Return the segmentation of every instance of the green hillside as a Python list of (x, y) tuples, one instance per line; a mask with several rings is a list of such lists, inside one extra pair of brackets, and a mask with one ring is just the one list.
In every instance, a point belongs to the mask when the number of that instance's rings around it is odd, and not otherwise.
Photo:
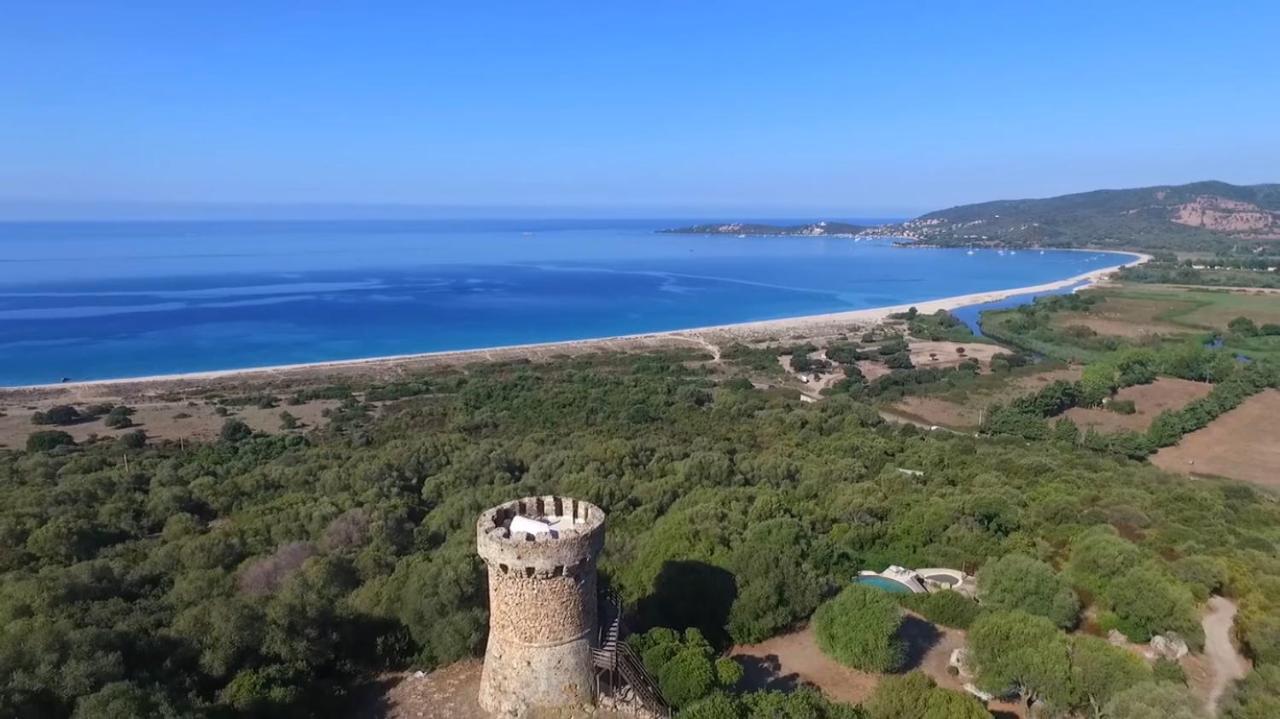
[(1238, 186), (1212, 180), (1184, 185), (1095, 191), (1041, 199), (1002, 200), (955, 207), (929, 213), (904, 223), (878, 228), (878, 232), (902, 235), (922, 243), (943, 246), (1008, 246), (1103, 247), (1189, 251), (1248, 250), (1280, 240), (1280, 184)]

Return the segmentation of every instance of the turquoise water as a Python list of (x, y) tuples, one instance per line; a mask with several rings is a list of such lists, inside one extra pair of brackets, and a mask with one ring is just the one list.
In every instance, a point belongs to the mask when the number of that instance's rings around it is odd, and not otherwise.
[(621, 335), (884, 306), (1054, 281), (1123, 261), (1113, 254), (1077, 252), (1015, 253), (893, 247), (889, 240), (667, 235), (653, 232), (688, 220), (482, 222), (270, 222), (0, 223), (0, 385), (126, 377), (321, 361)]
[(875, 576), (857, 577), (856, 582), (876, 587), (885, 591), (893, 593), (913, 593), (911, 588), (899, 582), (883, 577)]

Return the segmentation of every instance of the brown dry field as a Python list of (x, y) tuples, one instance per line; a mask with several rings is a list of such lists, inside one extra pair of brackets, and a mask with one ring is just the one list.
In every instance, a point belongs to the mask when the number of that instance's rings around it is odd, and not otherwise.
[(1089, 408), (1077, 407), (1064, 413), (1082, 429), (1091, 427), (1103, 431), (1111, 432), (1120, 430), (1145, 431), (1157, 415), (1162, 411), (1181, 408), (1190, 402), (1208, 395), (1212, 389), (1212, 384), (1181, 379), (1163, 377), (1150, 384), (1127, 387), (1118, 391), (1115, 398), (1134, 401), (1136, 413), (1126, 415), (1099, 408)]
[(1280, 488), (1280, 430), (1276, 420), (1280, 417), (1280, 390), (1270, 389), (1248, 399), (1238, 407), (1221, 416), (1206, 427), (1184, 436), (1177, 445), (1162, 449), (1151, 458), (1152, 463), (1165, 470), (1192, 475), (1216, 475), (1250, 482), (1272, 488)]
[(859, 360), (856, 365), (868, 381), (890, 374), (891, 370), (882, 363), (872, 360)]
[[(982, 369), (989, 369), (991, 359), (995, 354), (1010, 351), (998, 345), (986, 343), (961, 343), (945, 341), (910, 340), (909, 345), (910, 359), (917, 368), (942, 368), (955, 367), (968, 358), (973, 358), (978, 360)], [(964, 354), (957, 353), (958, 348), (964, 348)]]
[(212, 440), (217, 438), (224, 422), (231, 418), (239, 418), (256, 431), (282, 433), (280, 415), (284, 410), (298, 418), (302, 426), (292, 432), (304, 432), (328, 421), (322, 416), (324, 409), (337, 406), (339, 402), (331, 400), (318, 400), (299, 405), (281, 405), (273, 410), (250, 407), (229, 408), (228, 416), (216, 415), (214, 405), (203, 402), (190, 403), (183, 401), (130, 404), (136, 412), (131, 418), (133, 426), (121, 429), (106, 428), (101, 419), (64, 426), (38, 426), (31, 423), (32, 408), (45, 409), (58, 403), (46, 401), (30, 404), (0, 403), (0, 408), (5, 414), (0, 420), (0, 448), (18, 448), (24, 445), (27, 437), (35, 431), (54, 429), (69, 432), (78, 443), (94, 437), (114, 437), (138, 429), (144, 430), (150, 439)]
[[(847, 703), (861, 703), (871, 696), (879, 683), (881, 675), (858, 671), (840, 664), (827, 656), (819, 649), (813, 630), (808, 626), (794, 632), (774, 637), (758, 644), (734, 646), (729, 655), (744, 667), (744, 688), (789, 690), (803, 684), (813, 685), (831, 700)], [(909, 614), (909, 620), (903, 624), (913, 628), (908, 632), (912, 669), (920, 669), (942, 687), (963, 692), (961, 682), (946, 672), (951, 652), (965, 643), (964, 631), (933, 626)], [(1001, 717), (1023, 717), (1022, 708), (1016, 703), (992, 702), (989, 707)]]
[(935, 396), (908, 396), (886, 408), (890, 413), (920, 420), (925, 424), (945, 427), (958, 430), (971, 430), (979, 426), (982, 411), (993, 402), (1006, 401), (1020, 395), (1032, 392), (1055, 380), (1076, 381), (1081, 377), (1081, 368), (1070, 367), (1019, 377), (992, 391), (975, 391), (962, 403)]

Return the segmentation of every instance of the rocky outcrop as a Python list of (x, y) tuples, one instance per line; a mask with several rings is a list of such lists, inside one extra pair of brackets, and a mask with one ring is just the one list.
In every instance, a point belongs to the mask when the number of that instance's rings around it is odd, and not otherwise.
[(1179, 224), (1227, 233), (1258, 233), (1280, 228), (1280, 213), (1269, 211), (1250, 203), (1217, 196), (1203, 195), (1173, 208), (1172, 221)]

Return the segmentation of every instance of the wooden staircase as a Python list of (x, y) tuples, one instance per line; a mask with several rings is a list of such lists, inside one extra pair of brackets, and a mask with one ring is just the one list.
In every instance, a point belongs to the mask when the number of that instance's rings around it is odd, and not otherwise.
[[(618, 699), (625, 701), (636, 701), (646, 710), (659, 717), (671, 717), (671, 708), (662, 696), (657, 683), (645, 668), (642, 661), (622, 639), (622, 614), (621, 601), (612, 591), (600, 595), (600, 632), (598, 649), (593, 650), (593, 662), (597, 670), (597, 683), (605, 682), (614, 688)], [(621, 684), (614, 684), (620, 678)]]

